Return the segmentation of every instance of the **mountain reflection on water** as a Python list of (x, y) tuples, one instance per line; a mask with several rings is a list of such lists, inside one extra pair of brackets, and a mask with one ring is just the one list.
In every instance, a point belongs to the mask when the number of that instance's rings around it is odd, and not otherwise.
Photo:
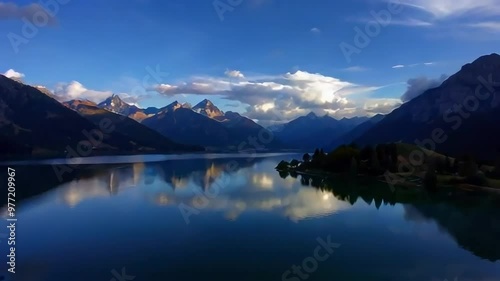
[(280, 176), (285, 179), (289, 176), (300, 177), (300, 181), (303, 185), (315, 187), (322, 191), (331, 192), (338, 199), (354, 205), (360, 199), (378, 209), (382, 204), (387, 205), (404, 204), (405, 219), (414, 222), (435, 222), (439, 228), (450, 234), (460, 247), (470, 251), (479, 257), (493, 261), (500, 261), (500, 197), (495, 195), (477, 194), (465, 194), (451, 190), (447, 190), (439, 193), (428, 193), (424, 191), (406, 190), (397, 190), (393, 192), (385, 183), (374, 181), (370, 179), (358, 179), (354, 180), (341, 178), (327, 181), (307, 175), (291, 175), (281, 171)]
[[(255, 260), (266, 260), (268, 250), (275, 254), (276, 265), (272, 265), (280, 278), (282, 263), (288, 266), (289, 252), (278, 251), (282, 247), (307, 253), (310, 246), (299, 246), (310, 233), (333, 233), (352, 253), (346, 252), (332, 260), (332, 272), (346, 271), (344, 277), (348, 278), (355, 273), (348, 270), (362, 256), (355, 251), (366, 251), (364, 262), (371, 262), (373, 267), (366, 267), (367, 274), (378, 274), (377, 280), (399, 280), (403, 271), (408, 280), (419, 280), (441, 270), (438, 255), (451, 260), (459, 246), (486, 262), (474, 261), (474, 265), (490, 271), (480, 276), (493, 276), (490, 262), (499, 263), (500, 257), (500, 199), (492, 197), (444, 192), (432, 194), (409, 190), (392, 191), (386, 184), (369, 179), (326, 179), (301, 175), (275, 172), (274, 168), (280, 160), (297, 156), (280, 156), (265, 158), (236, 158), (184, 159), (154, 162), (100, 164), (83, 166), (66, 174), (62, 181), (58, 179), (52, 166), (43, 165), (15, 166), (16, 172), (18, 215), (29, 230), (33, 231), (39, 227), (37, 221), (54, 217), (63, 223), (57, 228), (60, 241), (53, 240), (46, 246), (36, 242), (32, 234), (20, 233), (28, 247), (19, 251), (29, 257), (33, 267), (47, 247), (72, 247), (70, 252), (86, 257), (88, 251), (85, 245), (73, 244), (73, 239), (87, 243), (99, 243), (103, 249), (98, 253), (106, 255), (98, 262), (104, 264), (106, 256), (116, 266), (121, 266), (122, 258), (130, 256), (105, 254), (113, 245), (128, 245), (132, 252), (146, 242), (134, 240), (140, 229), (133, 226), (139, 218), (147, 218), (148, 235), (152, 238), (149, 252), (174, 262), (176, 254), (154, 249), (168, 243), (172, 247), (186, 238), (192, 245), (187, 248), (195, 253), (198, 238), (206, 236), (206, 242), (221, 247), (233, 235), (243, 235), (230, 245), (239, 249), (248, 247), (256, 251)], [(414, 264), (397, 264), (390, 270), (378, 271), (377, 257), (391, 263), (399, 263), (400, 259), (392, 255), (400, 252), (403, 245), (409, 246), (408, 259), (424, 260), (413, 273)], [(206, 246), (215, 262), (231, 262), (231, 258), (224, 249)], [(249, 257), (240, 254), (234, 261), (233, 270), (239, 272)], [(193, 255), (189, 261), (197, 263), (200, 274), (213, 271)], [(68, 259), (53, 254), (49, 269)], [(181, 209), (195, 211), (195, 215), (189, 217), (188, 226), (183, 220)], [(116, 229), (128, 230), (126, 234), (120, 234), (113, 243), (107, 244), (110, 237), (114, 237)], [(248, 227), (262, 227), (265, 231), (248, 236)], [(283, 241), (273, 240), (269, 243), (265, 235), (283, 235)], [(458, 253), (457, 260), (470, 262), (469, 254)], [(451, 239), (443, 238), (428, 225), (434, 225)], [(88, 276), (95, 277), (110, 271), (105, 267), (102, 272), (88, 272)], [(462, 270), (477, 273), (478, 268), (469, 268), (464, 264), (458, 266)], [(143, 276), (156, 271), (143, 264)], [(445, 245), (426, 243), (426, 235)], [(203, 229), (197, 238), (184, 236)], [(180, 273), (174, 268), (165, 268), (165, 273)], [(163, 227), (163, 223), (176, 228), (177, 233)], [(252, 243), (247, 246), (236, 243), (238, 239)], [(36, 236), (48, 237), (53, 232), (47, 231)], [(257, 272), (248, 278), (260, 278)], [(287, 225), (282, 221), (290, 221), (294, 226)], [(262, 271), (263, 280), (269, 276)], [(291, 249), (286, 243), (295, 243)], [(357, 248), (356, 243), (368, 249)], [(193, 272), (193, 278), (202, 277)], [(77, 260), (67, 260), (68, 265)], [(68, 268), (68, 276), (74, 273)], [(139, 262), (132, 260), (130, 266)], [(283, 228), (291, 230), (285, 234)], [(225, 225), (222, 221), (235, 224)], [(170, 238), (163, 241), (165, 234)], [(97, 224), (99, 231), (93, 229)]]
[[(182, 204), (198, 209), (206, 199), (207, 204), (201, 207), (206, 210), (217, 210), (225, 212), (225, 216), (230, 219), (236, 219), (242, 212), (254, 210), (276, 212), (295, 221), (330, 214), (350, 207), (349, 203), (338, 199), (330, 192), (322, 191), (312, 188), (302, 188), (301, 184), (292, 178), (288, 178), (281, 185), (275, 185), (274, 180), (283, 180), (277, 176), (273, 165), (266, 165), (259, 167), (263, 159), (255, 158), (250, 161), (244, 158), (229, 159), (214, 159), (184, 160), (150, 163), (136, 163), (115, 167), (100, 167), (77, 171), (73, 174), (75, 178), (56, 186), (57, 179), (50, 180), (54, 188), (43, 188), (39, 190), (50, 190), (33, 200), (38, 204), (59, 202), (73, 207), (88, 199), (99, 197), (109, 197), (134, 188), (141, 189), (141, 195), (149, 201), (155, 204), (165, 206), (178, 206)], [(16, 168), (19, 174), (43, 175), (43, 182), (47, 182), (47, 177), (54, 173), (51, 166), (42, 167), (45, 173), (32, 173), (32, 169), (40, 170), (40, 166), (25, 166)], [(34, 182), (41, 182), (30, 176), (30, 184), (25, 185), (35, 187)], [(245, 172), (249, 168), (253, 169), (252, 173)]]

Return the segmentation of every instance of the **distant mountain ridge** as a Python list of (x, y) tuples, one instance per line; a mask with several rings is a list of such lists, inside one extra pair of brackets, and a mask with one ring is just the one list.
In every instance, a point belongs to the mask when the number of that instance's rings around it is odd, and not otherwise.
[(344, 134), (335, 137), (332, 141), (327, 148), (328, 151), (332, 150), (336, 148), (341, 145), (346, 145), (352, 143), (369, 130), (381, 121), (386, 115), (378, 114), (356, 126), (351, 130)]
[(293, 148), (303, 149), (328, 148), (332, 140), (333, 139), (346, 133), (362, 123), (368, 120), (368, 117), (345, 118), (338, 120), (328, 115), (320, 117), (312, 112), (307, 115), (299, 117), (279, 127), (274, 133), (279, 141)]

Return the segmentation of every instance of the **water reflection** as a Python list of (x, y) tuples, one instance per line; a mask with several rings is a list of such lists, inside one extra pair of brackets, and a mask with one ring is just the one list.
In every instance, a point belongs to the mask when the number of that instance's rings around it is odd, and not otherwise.
[(64, 208), (77, 209), (83, 205), (98, 209), (105, 209), (119, 198), (130, 198), (130, 202), (142, 204), (147, 207), (170, 211), (180, 218), (179, 206), (184, 204), (205, 213), (212, 213), (228, 220), (239, 220), (243, 215), (261, 212), (269, 216), (284, 217), (294, 222), (302, 222), (309, 219), (327, 216), (353, 208), (378, 210), (384, 205), (402, 204), (405, 220), (414, 224), (434, 223), (451, 236), (459, 246), (479, 257), (493, 261), (500, 261), (500, 200), (494, 197), (468, 196), (446, 192), (430, 194), (413, 190), (399, 190), (393, 193), (387, 185), (368, 179), (359, 179), (355, 181), (344, 179), (326, 180), (322, 178), (273, 171), (278, 159), (253, 158), (249, 161), (245, 158), (217, 159), (213, 158), (125, 164), (83, 166), (74, 170), (61, 181), (56, 177), (52, 166), (17, 166), (16, 170), (19, 177), (17, 198), (22, 212), (34, 206), (39, 207), (61, 204)]
[[(338, 199), (354, 206), (360, 198), (368, 205), (379, 209), (382, 205), (404, 204), (404, 218), (408, 221), (419, 223), (435, 223), (443, 231), (451, 235), (459, 246), (473, 253), (477, 256), (492, 261), (500, 261), (500, 197), (494, 195), (478, 194), (465, 194), (451, 190), (444, 190), (440, 192), (430, 194), (421, 190), (397, 190), (393, 192), (387, 184), (366, 179), (361, 179), (337, 178), (333, 180), (314, 179), (306, 175), (300, 175), (300, 182), (304, 185), (312, 185), (320, 190), (330, 192)], [(279, 177), (286, 178), (286, 173), (281, 173)]]
[[(467, 250), (484, 259), (492, 261), (496, 261), (500, 260), (500, 213), (498, 205), (490, 206), (486, 203), (472, 207), (469, 206), (465, 208), (452, 204), (417, 204), (405, 206), (406, 218), (410, 221), (416, 221), (422, 223), (422, 221), (430, 221), (436, 224), (452, 236), (459, 246)], [(409, 215), (418, 213), (417, 220), (414, 215)]]
[[(131, 192), (154, 205), (168, 207), (177, 207), (181, 204), (206, 211), (223, 212), (226, 218), (234, 220), (247, 211), (259, 211), (272, 212), (295, 221), (331, 214), (351, 207), (348, 203), (338, 199), (329, 192), (310, 188), (303, 188), (304, 183), (290, 178), (283, 180), (274, 170), (275, 162), (257, 158), (250, 161), (246, 159), (211, 159), (183, 160), (149, 163), (137, 163), (118, 166), (109, 166), (91, 170), (85, 169), (74, 172), (74, 179), (61, 184), (55, 184), (52, 190), (45, 192), (46, 188), (42, 188), (44, 193), (29, 201), (33, 204), (41, 205), (61, 202), (70, 207), (75, 207), (85, 201), (100, 198), (105, 198)], [(20, 173), (29, 173), (31, 167), (19, 167)], [(32, 186), (39, 180), (31, 177), (31, 182), (27, 185)], [(48, 177), (51, 173), (46, 173), (44, 177)]]

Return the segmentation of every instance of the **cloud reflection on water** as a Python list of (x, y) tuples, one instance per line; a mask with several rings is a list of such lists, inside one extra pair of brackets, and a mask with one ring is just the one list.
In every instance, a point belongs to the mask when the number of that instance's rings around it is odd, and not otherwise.
[(202, 159), (193, 164), (193, 160), (187, 161), (173, 161), (162, 163), (136, 163), (122, 167), (103, 171), (90, 178), (78, 179), (65, 183), (35, 199), (37, 204), (51, 203), (55, 201), (62, 202), (72, 208), (77, 208), (80, 203), (98, 198), (106, 198), (110, 200), (124, 192), (130, 193), (138, 199), (146, 198), (149, 203), (159, 206), (176, 207), (182, 203), (195, 208), (199, 207), (200, 200), (216, 188), (220, 191), (214, 198), (208, 196), (208, 202), (202, 211), (212, 211), (223, 212), (225, 217), (232, 220), (237, 219), (243, 212), (252, 211), (272, 212), (296, 221), (332, 214), (352, 206), (348, 203), (337, 199), (329, 192), (310, 187), (304, 187), (298, 179), (289, 178), (283, 179), (274, 171), (275, 161), (268, 161), (264, 160), (257, 165), (244, 160), (239, 162), (239, 169), (231, 172), (225, 170), (226, 161), (214, 159), (210, 160)]

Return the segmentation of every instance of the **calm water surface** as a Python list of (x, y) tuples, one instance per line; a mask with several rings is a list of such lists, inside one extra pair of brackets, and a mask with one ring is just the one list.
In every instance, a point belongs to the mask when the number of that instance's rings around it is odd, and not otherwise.
[[(500, 207), (498, 198), (476, 196), (434, 195), (392, 192), (383, 184), (365, 181), (353, 183), (340, 180), (335, 182), (277, 173), (274, 168), (280, 160), (298, 157), (293, 155), (230, 156), (198, 156), (193, 157), (181, 156), (177, 157), (147, 156), (132, 158), (103, 157), (93, 160), (95, 164), (69, 170), (59, 179), (54, 171), (68, 166), (50, 166), (64, 162), (50, 161), (15, 166), (17, 186), (16, 275), (6, 274), (4, 280), (48, 281), (69, 280), (101, 281), (144, 280), (253, 280), (364, 280), (478, 280), (487, 281), (500, 280)], [(6, 272), (5, 261), (6, 244), (2, 240), (2, 274)]]

